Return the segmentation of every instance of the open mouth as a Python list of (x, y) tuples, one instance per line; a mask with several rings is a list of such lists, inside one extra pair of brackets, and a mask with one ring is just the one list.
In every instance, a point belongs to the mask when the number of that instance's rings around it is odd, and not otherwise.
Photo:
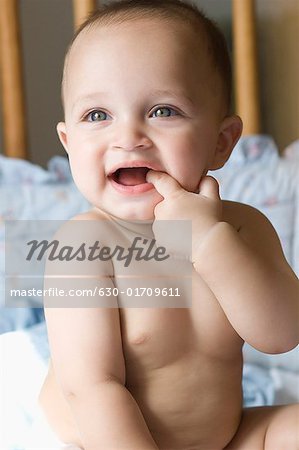
[(147, 171), (151, 170), (147, 167), (127, 167), (125, 168), (120, 168), (113, 172), (110, 176), (113, 181), (120, 185), (127, 186), (135, 186), (147, 183), (146, 178)]

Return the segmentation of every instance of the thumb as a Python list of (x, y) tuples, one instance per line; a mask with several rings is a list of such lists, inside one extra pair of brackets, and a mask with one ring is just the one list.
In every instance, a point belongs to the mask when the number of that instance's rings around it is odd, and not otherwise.
[(166, 173), (165, 172), (161, 172), (150, 170), (149, 170), (146, 176), (146, 178), (147, 182), (152, 183), (156, 189), (164, 198), (173, 193), (177, 191), (182, 189), (182, 188), (178, 182), (172, 177)]
[(199, 186), (199, 194), (200, 194), (208, 198), (216, 199), (220, 199), (219, 190), (219, 185), (216, 179), (210, 176), (206, 176), (202, 178), (202, 179)]

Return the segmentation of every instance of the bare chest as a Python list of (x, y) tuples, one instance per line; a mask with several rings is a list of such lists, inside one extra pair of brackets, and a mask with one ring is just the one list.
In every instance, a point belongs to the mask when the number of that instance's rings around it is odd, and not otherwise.
[[(136, 289), (135, 294), (140, 295), (139, 300), (141, 307), (128, 307), (120, 308), (120, 317), (123, 348), (126, 364), (127, 375), (131, 378), (131, 382), (136, 382), (156, 370), (185, 361), (192, 355), (202, 356), (206, 358), (231, 358), (234, 353), (240, 351), (241, 342), (228, 321), (215, 297), (194, 270), (191, 278), (164, 279), (159, 288), (160, 295), (153, 295), (155, 287), (150, 288), (146, 299), (141, 296), (141, 290)], [(168, 296), (169, 307), (161, 307), (159, 301), (164, 305), (167, 292)], [(178, 300), (173, 297), (178, 291), (182, 297)], [(161, 293), (164, 288), (163, 299)], [(122, 301), (120, 294), (120, 306)]]

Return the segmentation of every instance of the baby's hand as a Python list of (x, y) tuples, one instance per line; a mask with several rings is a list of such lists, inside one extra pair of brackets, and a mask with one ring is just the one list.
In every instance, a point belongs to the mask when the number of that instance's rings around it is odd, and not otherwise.
[(154, 211), (155, 216), (155, 220), (188, 220), (192, 221), (192, 261), (193, 261), (198, 249), (205, 237), (214, 226), (222, 220), (222, 205), (219, 193), (219, 187), (217, 182), (212, 176), (205, 176), (201, 181), (199, 187), (199, 194), (187, 191), (173, 178), (169, 175), (163, 172), (159, 172), (150, 170), (147, 174), (147, 181), (153, 184), (157, 191), (164, 199), (157, 204)]

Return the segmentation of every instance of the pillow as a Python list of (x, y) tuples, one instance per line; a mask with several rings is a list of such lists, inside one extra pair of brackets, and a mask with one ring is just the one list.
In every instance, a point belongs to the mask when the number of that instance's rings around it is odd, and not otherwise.
[[(294, 228), (295, 230), (293, 246), (293, 267), (298, 276), (299, 272), (299, 180), (297, 175), (297, 180), (296, 185), (297, 183), (296, 208), (295, 221)], [(295, 164), (299, 167), (299, 140), (296, 141), (289, 145), (285, 150), (285, 157), (291, 164)]]
[(248, 204), (256, 208), (266, 215), (276, 230), (280, 239), (286, 257), (295, 272), (299, 275), (298, 258), (299, 220), (298, 216), (299, 198), (299, 148), (293, 146), (284, 156), (280, 157), (273, 139), (268, 136), (258, 135), (243, 137), (236, 146), (230, 158), (224, 167), (210, 173), (219, 181), (221, 198)]
[(72, 181), (72, 178), (67, 158), (59, 156), (52, 157), (47, 165), (47, 169), (45, 169), (28, 161), (22, 159), (6, 157), (6, 156), (0, 154), (0, 184), (8, 185), (35, 184), (63, 183)]
[(23, 308), (4, 308), (5, 252), (5, 221), (10, 220), (66, 220), (78, 213), (88, 209), (89, 205), (77, 189), (72, 180), (67, 158), (55, 157), (49, 161), (47, 170), (21, 159), (10, 158), (0, 155), (0, 282), (0, 333), (32, 325), (43, 318), (42, 312)]

